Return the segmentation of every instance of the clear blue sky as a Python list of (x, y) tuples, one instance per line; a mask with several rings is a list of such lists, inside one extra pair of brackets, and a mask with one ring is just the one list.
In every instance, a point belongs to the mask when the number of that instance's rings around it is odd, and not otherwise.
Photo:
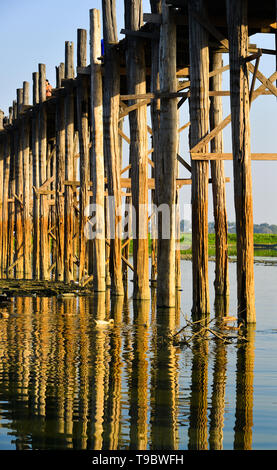
[[(89, 11), (92, 7), (101, 9), (101, 0), (48, 0), (44, 2), (36, 0), (10, 0), (6, 2), (2, 0), (1, 5), (0, 28), (0, 61), (1, 65), (0, 84), (0, 107), (8, 115), (8, 108), (16, 97), (16, 89), (21, 87), (24, 79), (32, 83), (32, 72), (37, 71), (38, 63), (45, 63), (47, 68), (47, 78), (55, 85), (55, 66), (64, 60), (64, 41), (73, 41), (76, 46), (78, 28), (89, 29)], [(254, 209), (254, 223), (267, 222), (271, 224), (277, 223), (276, 203), (277, 199), (277, 162), (252, 162)], [(251, 144), (253, 152), (277, 152), (276, 126), (277, 100), (274, 96), (265, 96), (259, 98), (253, 103), (251, 111)], [(262, 56), (259, 69), (268, 77), (275, 69), (275, 56)], [(275, 48), (272, 35), (258, 35), (251, 38), (251, 43), (255, 43), (260, 47)], [(233, 193), (232, 182), (227, 184), (227, 203), (228, 219), (234, 221)], [(123, 0), (118, 0), (117, 15), (118, 31), (124, 27), (124, 21)], [(180, 154), (188, 160), (187, 132), (183, 134), (180, 141)], [(190, 203), (190, 188), (186, 187), (181, 190), (181, 203)], [(224, 132), (225, 151), (230, 153), (230, 125)], [(180, 115), (181, 124), (188, 120), (188, 112), (186, 104)], [(225, 162), (226, 176), (232, 177), (232, 162)], [(228, 99), (224, 99), (224, 117), (229, 113), (229, 106)], [(144, 12), (150, 12), (150, 6), (148, 0), (143, 0)], [(226, 73), (223, 86), (225, 90), (229, 89), (228, 76)], [(209, 220), (212, 220), (212, 205), (210, 196), (209, 201)], [(180, 177), (190, 177), (185, 170), (181, 170)]]

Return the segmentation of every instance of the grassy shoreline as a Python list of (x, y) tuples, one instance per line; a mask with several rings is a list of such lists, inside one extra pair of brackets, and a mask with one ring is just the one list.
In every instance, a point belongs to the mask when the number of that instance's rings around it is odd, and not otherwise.
[[(254, 244), (269, 245), (269, 249), (265, 248), (260, 249), (256, 248), (254, 250), (254, 257), (268, 257), (277, 258), (277, 250), (273, 249), (270, 249), (270, 245), (277, 244), (277, 234), (260, 234), (254, 233)], [(187, 244), (187, 245), (191, 243), (191, 234), (181, 234), (181, 255), (186, 257), (182, 259), (188, 259), (192, 252), (190, 247), (187, 249), (182, 249), (182, 244)], [(236, 244), (236, 234), (228, 234), (228, 256), (236, 257), (237, 253)], [(209, 257), (215, 257), (215, 234), (208, 234), (209, 248)]]
[[(254, 257), (267, 258), (277, 259), (277, 250), (270, 249), (270, 245), (272, 245), (277, 244), (277, 234), (260, 234), (254, 233), (254, 244), (269, 245), (269, 249), (254, 249)], [(180, 247), (181, 259), (191, 259), (192, 255), (191, 244), (191, 233), (182, 233), (180, 240)], [(236, 234), (228, 234), (228, 256), (231, 262), (235, 260), (233, 258), (237, 256), (236, 243)], [(208, 234), (209, 247), (208, 254), (210, 260), (214, 260), (216, 255), (215, 250), (215, 234)], [(131, 239), (129, 247), (129, 255), (132, 256), (133, 252), (133, 244)], [(149, 235), (149, 256), (151, 253), (151, 239)]]

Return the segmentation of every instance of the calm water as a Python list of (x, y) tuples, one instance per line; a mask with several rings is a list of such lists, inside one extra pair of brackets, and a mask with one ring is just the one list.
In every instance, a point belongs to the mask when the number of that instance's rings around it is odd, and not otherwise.
[[(108, 296), (69, 298), (63, 300), (54, 298), (16, 298), (12, 304), (0, 311), (5, 315), (0, 320), (0, 449), (249, 449), (277, 449), (277, 375), (276, 364), (277, 342), (277, 265), (255, 264), (257, 326), (249, 330), (246, 343), (235, 341), (231, 344), (225, 344), (214, 337), (207, 340), (192, 342), (191, 348), (176, 346), (165, 340), (166, 332), (180, 329), (185, 323), (185, 315), (191, 316), (191, 261), (182, 261), (182, 291), (180, 297), (180, 307), (173, 311), (170, 320), (162, 312), (157, 316), (155, 306), (155, 291), (152, 292), (152, 301), (133, 306), (132, 298), (111, 300)], [(230, 278), (231, 290), (229, 316), (236, 313), (235, 263), (230, 263)], [(95, 325), (95, 320), (114, 318), (114, 325), (110, 327)], [(211, 297), (214, 271), (214, 262), (210, 266)]]

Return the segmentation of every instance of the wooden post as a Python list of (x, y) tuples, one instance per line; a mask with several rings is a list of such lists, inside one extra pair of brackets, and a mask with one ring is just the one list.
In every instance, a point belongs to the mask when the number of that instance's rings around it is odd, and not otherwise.
[(15, 100), (13, 100), (13, 113), (12, 122), (14, 123), (17, 118), (17, 101)]
[[(167, 212), (164, 216), (159, 212), (158, 223), (157, 285), (157, 307), (175, 307), (175, 210), (176, 188), (176, 172), (177, 156), (178, 134), (177, 124), (178, 120), (177, 98), (161, 98), (159, 141), (159, 156), (155, 175), (156, 193), (158, 206), (164, 205)], [(163, 0), (162, 5), (162, 16), (163, 20), (160, 32), (160, 86), (161, 92), (167, 93), (176, 92), (177, 87), (176, 78), (176, 25), (171, 11)], [(163, 238), (163, 226), (166, 223), (170, 231), (169, 238)], [(169, 220), (164, 220), (167, 215)]]
[[(0, 256), (0, 277), (1, 277), (2, 255), (2, 251), (1, 246), (2, 248), (3, 230), (3, 185), (4, 181), (3, 177), (4, 169), (4, 159), (5, 153), (6, 139), (6, 135), (2, 135), (0, 138), (0, 247), (1, 251)], [(1, 109), (0, 112), (0, 131), (4, 129), (4, 113)]]
[(0, 111), (0, 130), (1, 132), (4, 128), (4, 113), (1, 109)]
[[(193, 275), (193, 300), (192, 315), (197, 319), (208, 314), (210, 309), (209, 300), (208, 269), (208, 176), (209, 166), (208, 162), (200, 161), (192, 161), (192, 194), (191, 198), (192, 208), (192, 253)], [(209, 131), (209, 59), (208, 36), (207, 32), (198, 22), (192, 13), (194, 11), (200, 14), (203, 12), (204, 4), (203, 0), (193, 0), (189, 2), (189, 42), (190, 64), (190, 101), (189, 105), (190, 111), (190, 148), (197, 144)], [(202, 151), (207, 150), (206, 145)]]
[[(73, 246), (74, 224), (73, 199), (73, 189), (71, 185), (65, 185), (64, 190), (64, 215), (65, 219), (64, 246), (64, 278), (65, 282), (69, 282), (73, 280)], [(74, 157), (74, 97), (72, 87), (68, 87), (66, 90), (65, 102), (65, 179), (71, 181), (73, 180)], [(69, 79), (74, 78), (73, 42), (66, 41), (65, 46), (65, 79)]]
[[(15, 191), (17, 198), (14, 199), (16, 209), (15, 214), (16, 221), (15, 230), (15, 247), (16, 259), (17, 263), (15, 267), (15, 274), (17, 278), (23, 278), (23, 218), (22, 207), (21, 203), (23, 195), (23, 168), (22, 139), (23, 129), (22, 122), (18, 121), (18, 128), (15, 134)], [(23, 101), (23, 89), (17, 89), (17, 119), (19, 119), (22, 107)]]
[(11, 105), (9, 108), (9, 118), (8, 123), (11, 124), (12, 124), (12, 118), (13, 112), (13, 108)]
[[(113, 264), (111, 254), (110, 244), (111, 240), (111, 232), (110, 215), (113, 216), (114, 214), (112, 207), (109, 203), (110, 202), (108, 197), (107, 196), (107, 188), (105, 192), (105, 197), (104, 201), (105, 205), (105, 237), (106, 243), (105, 248), (106, 270), (105, 278), (106, 280), (106, 287), (111, 287), (111, 277), (113, 274)], [(104, 157), (105, 175), (105, 180), (107, 177), (107, 165)]]
[[(38, 126), (38, 112), (34, 107), (32, 117), (32, 146), (33, 168), (33, 279), (39, 279), (40, 275), (40, 225), (39, 218), (40, 220), (40, 198), (36, 190), (39, 188), (39, 149)], [(39, 77), (38, 72), (33, 72), (33, 106), (35, 107), (39, 102)]]
[[(151, 112), (152, 142), (153, 151), (152, 158), (154, 164), (151, 168), (151, 177), (155, 179), (155, 169), (158, 165), (159, 145), (160, 110), (160, 99), (153, 99), (150, 106)], [(159, 70), (159, 38), (153, 38), (151, 42), (151, 94), (160, 91)], [(151, 249), (151, 281), (152, 283), (156, 281), (157, 273), (157, 244), (156, 233), (154, 238), (152, 238)], [(151, 12), (154, 14), (161, 14), (162, 9), (161, 6), (161, 0), (157, 1), (151, 0)], [(156, 190), (151, 190), (152, 204), (156, 204)], [(159, 25), (155, 25), (154, 29), (156, 33), (159, 33)], [(156, 223), (156, 221), (152, 219), (151, 223)]]
[[(175, 210), (175, 250), (175, 275), (176, 297), (176, 304), (175, 302), (176, 311), (177, 313), (177, 294), (181, 289), (181, 260), (180, 239), (181, 235), (180, 230), (180, 197), (179, 193), (180, 189), (176, 183), (176, 196), (175, 205), (176, 203)], [(176, 178), (179, 179), (179, 163), (178, 159), (179, 151), (179, 131), (178, 133), (177, 154), (176, 165)], [(179, 109), (177, 104), (178, 113), (177, 111), (177, 127), (179, 130), (180, 124), (179, 116), (180, 114)]]
[[(46, 99), (46, 68), (44, 64), (39, 64), (39, 104), (40, 104), (38, 113), (39, 129), (38, 133), (39, 135), (39, 186), (45, 183), (47, 178), (47, 117), (45, 105), (43, 104)], [(41, 279), (49, 279), (49, 253), (48, 230), (48, 212), (49, 212), (47, 196), (41, 194), (40, 197), (40, 273)]]
[[(150, 299), (149, 281), (148, 242), (148, 178), (147, 113), (146, 104), (129, 113), (130, 133), (130, 141), (129, 152), (130, 150), (132, 203), (135, 211), (135, 221), (136, 233), (133, 242), (134, 276), (134, 286), (133, 299)], [(129, 94), (144, 94), (146, 91), (146, 80), (145, 61), (144, 44), (142, 39), (134, 36), (127, 36), (126, 61), (127, 85)], [(142, 24), (142, 4), (141, 0), (125, 0), (125, 28), (134, 31), (138, 30)], [(129, 105), (137, 103), (137, 100), (130, 100)]]
[[(15, 152), (17, 137), (17, 131), (14, 127), (10, 135), (10, 147), (11, 151), (10, 164), (9, 187), (9, 197), (11, 201), (8, 206), (8, 242), (7, 265), (7, 278), (13, 277), (14, 270), (8, 270), (8, 267), (12, 265), (14, 261), (14, 257), (15, 239), (14, 235), (15, 233), (15, 204), (14, 200), (15, 188), (15, 166), (16, 150)], [(15, 119), (16, 107), (13, 103), (13, 116), (12, 120), (14, 123)]]
[(242, 61), (248, 54), (247, 2), (243, 0), (227, 0), (227, 13), (229, 37), (230, 73), (230, 90), (232, 125), (233, 164), (234, 174), (234, 190), (237, 236), (237, 283), (238, 315), (249, 323), (255, 323), (256, 319), (255, 310), (254, 276), (253, 224), (253, 211), (250, 140), (249, 99), (249, 82), (246, 62)]
[[(79, 136), (80, 170), (80, 182), (79, 205), (80, 210), (79, 225), (79, 241), (80, 245), (79, 254), (79, 282), (82, 281), (87, 273), (87, 268), (88, 244), (86, 239), (84, 230), (87, 222), (86, 209), (89, 203), (89, 183), (90, 179), (89, 166), (89, 140), (88, 119), (89, 107), (88, 96), (89, 92), (88, 87), (89, 83), (88, 82), (87, 76), (79, 75), (77, 79), (78, 80), (77, 93), (77, 121)], [(87, 63), (87, 31), (83, 29), (78, 29), (77, 46), (77, 67), (86, 67)]]
[(114, 222), (110, 229), (112, 235), (110, 241), (111, 290), (114, 295), (123, 295), (122, 269), (121, 256), (121, 235), (122, 227), (120, 214), (121, 204), (121, 187), (120, 180), (121, 158), (119, 144), (118, 124), (119, 114), (120, 80), (119, 67), (120, 62), (119, 55), (115, 46), (118, 40), (117, 33), (115, 0), (110, 1), (106, 0), (102, 0), (103, 18), (104, 46), (104, 59), (105, 67), (103, 105), (104, 135), (104, 152), (107, 171), (108, 190), (109, 200), (111, 204), (109, 203), (110, 219)]
[[(56, 238), (54, 234), (56, 222), (55, 211), (55, 197), (54, 199), (54, 203), (49, 204), (49, 232), (49, 255), (50, 261), (49, 272), (51, 280), (56, 276), (53, 276), (53, 270), (56, 265)], [(55, 139), (52, 138), (48, 143), (47, 148), (47, 179), (49, 182), (47, 185), (47, 191), (51, 191), (51, 194), (55, 194), (56, 182), (55, 184), (56, 170), (56, 146)], [(48, 197), (51, 199), (51, 196)]]
[[(74, 280), (78, 280), (79, 262), (79, 247), (80, 243), (79, 236), (79, 187), (73, 185), (73, 248), (73, 276)], [(73, 158), (73, 180), (76, 181), (80, 179), (79, 174), (79, 150), (80, 146), (79, 141), (79, 134), (77, 130), (74, 133)], [(74, 106), (76, 106), (76, 111), (74, 111), (74, 121), (76, 120), (77, 114), (77, 108), (76, 104), (77, 96), (75, 100), (76, 93), (74, 97)], [(78, 128), (76, 123), (76, 129)]]
[[(224, 161), (211, 161), (212, 191), (213, 189), (213, 206), (215, 226), (216, 262), (214, 287), (215, 286), (215, 295), (229, 295), (228, 259), (228, 242), (227, 237), (228, 231), (226, 205), (225, 184)], [(214, 129), (222, 120), (222, 96), (212, 96), (210, 99), (210, 130)], [(212, 71), (222, 67), (222, 53), (215, 52), (211, 52), (210, 57), (210, 70)], [(221, 131), (211, 142), (211, 152), (223, 152), (223, 137)], [(210, 91), (221, 91), (222, 75), (220, 73), (210, 78)]]
[[(177, 188), (176, 191), (176, 197), (175, 202), (176, 206), (175, 219), (176, 226), (175, 233), (175, 283), (176, 289), (180, 290), (181, 288), (181, 260), (180, 239), (180, 217), (179, 188)], [(177, 165), (176, 174), (177, 179), (179, 175), (178, 161), (176, 161), (176, 167)]]
[(2, 230), (2, 273), (3, 277), (7, 278), (8, 256), (8, 238), (9, 210), (9, 205), (8, 201), (9, 195), (9, 188), (10, 166), (11, 144), (11, 133), (7, 132), (5, 141), (4, 156), (4, 163), (3, 186), (3, 206), (2, 217), (3, 221)]
[(129, 215), (128, 219), (128, 223), (124, 224), (123, 227), (123, 232), (127, 234), (125, 239), (124, 237), (124, 242), (122, 250), (122, 254), (123, 258), (128, 262), (123, 262), (122, 273), (123, 271), (123, 277), (124, 291), (127, 292), (128, 288), (128, 270), (129, 254), (130, 242), (131, 238), (132, 216), (132, 212), (126, 210), (126, 206), (127, 206), (131, 207), (132, 203), (132, 199), (131, 196), (126, 196), (125, 199), (125, 203), (124, 220)]
[(63, 62), (58, 66), (56, 66), (56, 88), (61, 88), (62, 84), (62, 79), (64, 79), (65, 71), (65, 66)]
[[(32, 226), (30, 216), (31, 201), (30, 200), (30, 122), (28, 118), (23, 118), (23, 137), (22, 135), (23, 143), (23, 182), (24, 180), (23, 189), (23, 225), (24, 229), (23, 234), (23, 245), (24, 267), (24, 279), (32, 279)], [(29, 105), (29, 83), (25, 81), (23, 84), (23, 105)]]
[(91, 110), (92, 146), (92, 172), (93, 194), (93, 202), (96, 206), (95, 214), (96, 228), (94, 231), (95, 238), (94, 239), (94, 291), (105, 291), (105, 226), (104, 203), (104, 168), (103, 135), (102, 84), (101, 63), (100, 59), (101, 53), (101, 38), (100, 15), (100, 11), (96, 9), (90, 9), (90, 53), (91, 75)]
[[(60, 96), (56, 105), (56, 118), (55, 116), (56, 124), (56, 232), (56, 281), (64, 281), (64, 228), (65, 224), (64, 219), (65, 215), (64, 210), (64, 191), (65, 169), (65, 132), (64, 109), (64, 97)], [(57, 69), (57, 82), (56, 84), (57, 88), (61, 85), (61, 81), (64, 77), (64, 64), (62, 63)]]

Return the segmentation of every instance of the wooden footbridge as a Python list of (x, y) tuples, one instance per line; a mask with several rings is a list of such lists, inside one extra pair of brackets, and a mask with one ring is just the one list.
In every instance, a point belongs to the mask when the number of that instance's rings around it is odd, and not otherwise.
[[(143, 14), (141, 0), (125, 0), (125, 39), (118, 41), (115, 8), (115, 0), (103, 0), (102, 16), (104, 52), (101, 48), (100, 10), (90, 10), (90, 56), (87, 62), (87, 31), (80, 28), (77, 33), (77, 65), (75, 69), (73, 43), (65, 42), (65, 60), (56, 69), (56, 85), (50, 97), (46, 97), (46, 65), (38, 64), (38, 71), (33, 73), (32, 106), (29, 102), (29, 83), (24, 82), (6, 117), (1, 111), (0, 130), (0, 210), (2, 215), (0, 227), (0, 265), (3, 278), (37, 279), (70, 282), (76, 280), (83, 286), (92, 281), (93, 291), (103, 291), (110, 285), (114, 295), (123, 295), (128, 266), (134, 273), (134, 299), (150, 299), (149, 278), (157, 280), (157, 304), (162, 307), (173, 307), (175, 303), (175, 289), (180, 286), (180, 252), (174, 248), (178, 236), (178, 200), (180, 187), (191, 183), (192, 223), (193, 314), (197, 318), (209, 314), (208, 261), (208, 184), (212, 183), (216, 238), (216, 295), (229, 295), (224, 160), (233, 159), (237, 241), (237, 284), (238, 310), (247, 322), (255, 322), (255, 305), (253, 263), (253, 227), (251, 159), (276, 160), (277, 154), (251, 154), (249, 114), (251, 103), (263, 94), (277, 95), (277, 71), (267, 78), (258, 70), (261, 54), (276, 54), (276, 50), (262, 50), (248, 40), (256, 32), (276, 34), (276, 1), (216, 0), (151, 0), (151, 12)], [(148, 204), (148, 199), (158, 206), (165, 205), (169, 208), (170, 238), (163, 238), (161, 214), (158, 221), (158, 239), (152, 241), (152, 268), (149, 274), (148, 225), (152, 214), (142, 214), (139, 208)], [(130, 236), (120, 239), (126, 227), (116, 208), (132, 203), (135, 210), (135, 223), (142, 235), (133, 239), (133, 261), (129, 259)], [(188, 126), (189, 130), (190, 161), (186, 161), (178, 145), (180, 132)], [(222, 131), (231, 122), (233, 154), (223, 153)], [(189, 98), (190, 122), (179, 123), (179, 108)], [(122, 139), (129, 143), (129, 164), (122, 169)], [(230, 96), (231, 114), (222, 118), (222, 96)], [(221, 91), (222, 73), (230, 70), (230, 91)], [(85, 237), (88, 223), (96, 227), (100, 236), (92, 240)], [(185, 167), (188, 179), (179, 179), (178, 165)], [(129, 135), (124, 132), (123, 119), (129, 119)], [(229, 54), (229, 65), (223, 66), (222, 53)], [(96, 204), (95, 213), (89, 215), (87, 209), (90, 203)], [(108, 196), (113, 198), (114, 210), (107, 204)], [(116, 211), (112, 220), (109, 216), (109, 210)], [(149, 105), (151, 122), (147, 121)], [(212, 175), (209, 180), (209, 160)], [(111, 219), (115, 227), (108, 227)], [(149, 134), (152, 144), (149, 149)]]

